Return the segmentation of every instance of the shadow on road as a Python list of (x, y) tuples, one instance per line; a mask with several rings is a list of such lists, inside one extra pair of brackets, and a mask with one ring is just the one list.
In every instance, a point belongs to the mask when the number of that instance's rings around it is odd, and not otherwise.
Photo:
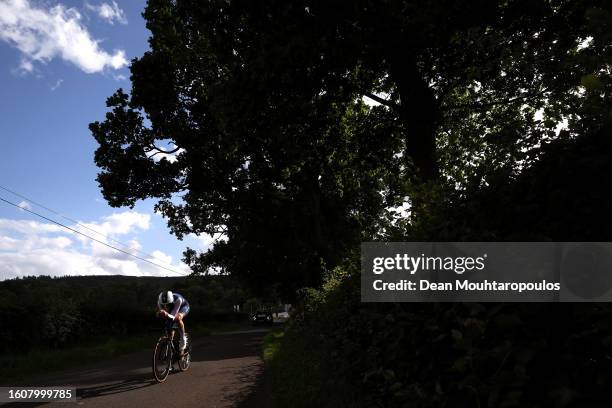
[(77, 389), (77, 396), (84, 399), (107, 395), (127, 392), (157, 384), (155, 380), (151, 379), (151, 375), (146, 377), (123, 380), (111, 383), (89, 387), (85, 387)]
[(232, 407), (239, 408), (265, 408), (269, 407), (268, 397), (266, 393), (265, 378), (263, 374), (263, 366), (257, 363), (246, 366), (239, 371), (238, 376), (239, 381), (246, 385), (237, 393), (227, 393), (226, 402), (230, 403)]
[[(156, 384), (155, 380), (151, 379), (151, 376), (146, 377), (144, 376), (140, 378), (125, 379), (101, 385), (86, 387), (77, 387), (77, 399), (85, 399), (114, 394), (132, 391), (150, 386)], [(49, 402), (31, 402), (29, 403), (20, 403), (0, 404), (3, 407), (10, 407), (29, 408), (40, 407), (49, 404)]]

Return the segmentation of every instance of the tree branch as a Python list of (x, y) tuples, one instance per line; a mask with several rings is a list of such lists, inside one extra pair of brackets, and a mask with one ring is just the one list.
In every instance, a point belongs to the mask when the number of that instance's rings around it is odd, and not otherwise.
[(376, 95), (371, 93), (363, 93), (363, 96), (365, 96), (381, 104), (392, 108), (395, 109), (398, 107), (393, 101), (387, 100)]
[(148, 151), (154, 150), (158, 150), (157, 151), (155, 154), (161, 153), (164, 154), (172, 154), (177, 152), (177, 151), (181, 148), (177, 146), (177, 147), (169, 151), (168, 151), (161, 149), (154, 145), (151, 145), (152, 149)]
[(547, 91), (543, 89), (543, 91), (532, 94), (514, 97), (503, 100), (494, 101), (486, 102), (476, 102), (463, 104), (444, 106), (440, 107), (442, 111), (454, 110), (463, 109), (477, 109), (490, 107), (500, 105), (510, 104), (516, 102), (522, 101), (543, 95)]

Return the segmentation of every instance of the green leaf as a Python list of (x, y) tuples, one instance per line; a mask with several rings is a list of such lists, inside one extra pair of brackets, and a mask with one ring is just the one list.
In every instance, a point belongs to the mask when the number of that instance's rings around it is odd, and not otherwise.
[(597, 90), (603, 88), (604, 84), (601, 81), (596, 75), (592, 74), (588, 74), (581, 77), (581, 85), (585, 87), (588, 90)]

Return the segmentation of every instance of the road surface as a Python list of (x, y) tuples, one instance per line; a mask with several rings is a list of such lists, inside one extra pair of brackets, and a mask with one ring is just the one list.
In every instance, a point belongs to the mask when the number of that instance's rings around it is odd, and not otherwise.
[(164, 383), (158, 384), (153, 379), (151, 368), (152, 349), (133, 353), (115, 359), (78, 369), (71, 370), (44, 380), (37, 380), (29, 386), (72, 386), (77, 388), (78, 403), (14, 404), (3, 405), (23, 408), (27, 406), (42, 406), (46, 408), (93, 407), (113, 408), (132, 407), (193, 407), (219, 408), (224, 407), (247, 408), (265, 408), (267, 404), (261, 377), (263, 369), (263, 362), (261, 358), (261, 343), (267, 329), (249, 329), (206, 337), (199, 340), (194, 340), (191, 365), (188, 371), (170, 374)]

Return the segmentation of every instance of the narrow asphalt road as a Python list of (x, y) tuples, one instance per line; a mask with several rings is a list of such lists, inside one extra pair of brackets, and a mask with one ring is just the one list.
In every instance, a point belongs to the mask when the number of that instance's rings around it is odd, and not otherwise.
[(18, 407), (37, 406), (65, 408), (69, 406), (88, 407), (193, 407), (219, 408), (224, 407), (247, 408), (265, 408), (267, 404), (261, 377), (263, 370), (263, 362), (261, 358), (261, 344), (267, 329), (251, 329), (210, 336), (194, 341), (191, 366), (188, 371), (172, 373), (164, 383), (159, 384), (154, 381), (151, 369), (152, 350), (140, 351), (84, 368), (70, 370), (47, 379), (35, 381), (31, 386), (72, 386), (77, 388), (78, 403), (13, 404), (5, 405)]

